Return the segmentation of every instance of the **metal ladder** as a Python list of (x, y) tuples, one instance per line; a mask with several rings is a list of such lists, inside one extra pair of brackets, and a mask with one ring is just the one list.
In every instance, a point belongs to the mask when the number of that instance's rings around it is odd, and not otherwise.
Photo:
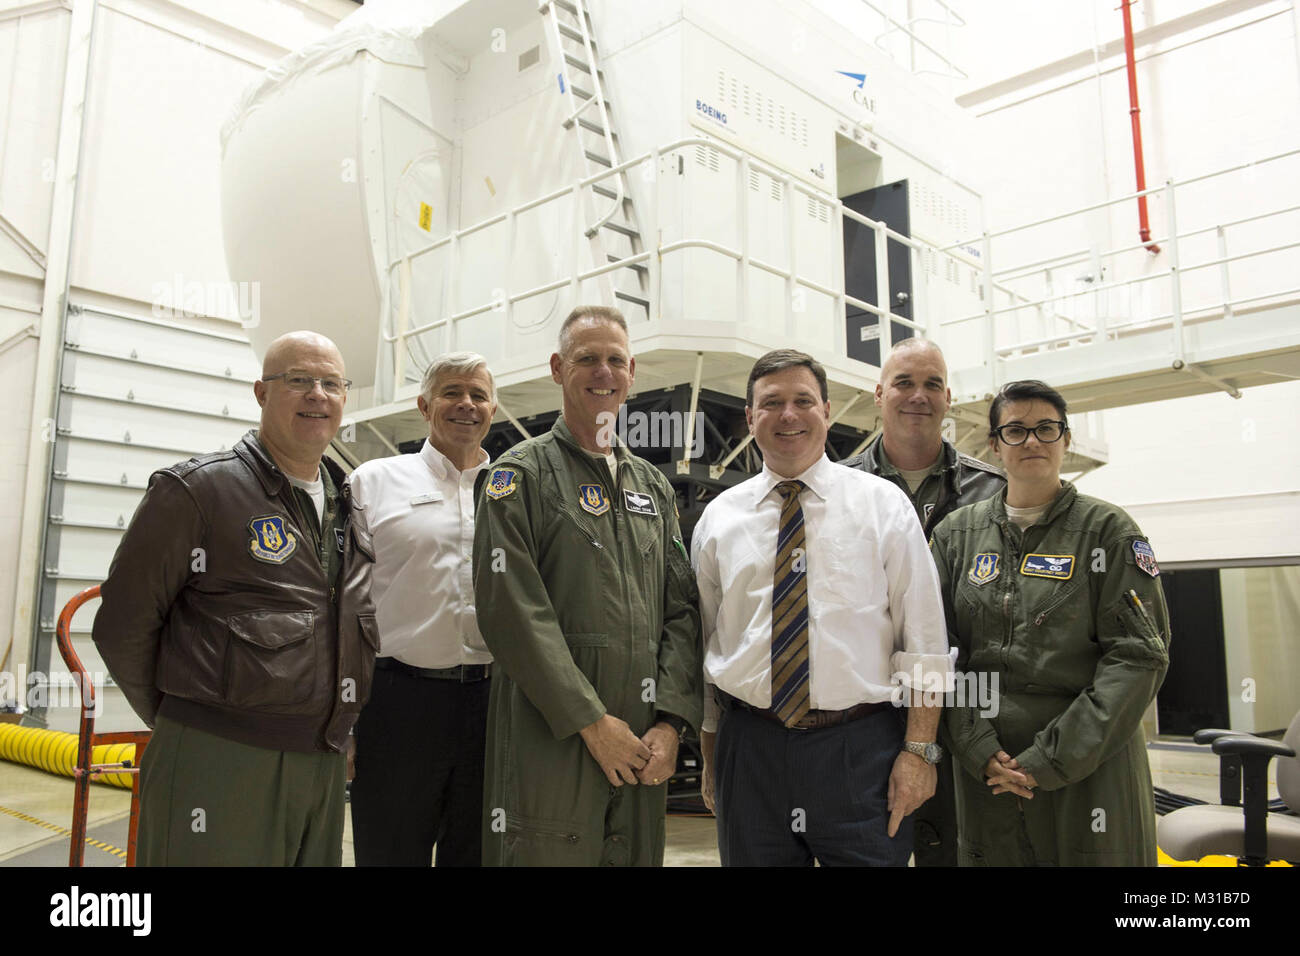
[[(557, 78), (562, 96), (567, 97), (569, 112), (562, 125), (567, 130), (573, 130), (581, 153), (585, 178), (619, 165), (621, 161), (599, 66), (591, 19), (583, 0), (542, 0), (538, 9), (548, 21), (559, 68)], [(591, 244), (594, 264), (610, 263), (644, 251), (644, 245), (622, 171), (588, 187), (588, 214), (595, 217), (583, 231)], [(639, 306), (650, 318), (649, 271), (644, 263), (637, 263), (597, 277), (606, 300)]]

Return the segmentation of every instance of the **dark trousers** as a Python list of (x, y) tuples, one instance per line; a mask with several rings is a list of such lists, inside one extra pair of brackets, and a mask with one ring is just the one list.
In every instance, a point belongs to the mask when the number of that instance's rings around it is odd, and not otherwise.
[(437, 866), (478, 866), (481, 862), (481, 833), (485, 737), (490, 681), (462, 682), (421, 677), (396, 670), (376, 669), (370, 698), (357, 721), (355, 771), (350, 795), (355, 858), (357, 866), (393, 865), (429, 867), (435, 844)]
[(337, 866), (341, 865), (346, 762), (341, 753), (305, 753), (276, 751), (235, 742), (159, 716), (141, 764), (141, 803), (138, 830), (137, 866)]
[(943, 758), (937, 766), (937, 780), (935, 794), (911, 815), (914, 822), (914, 862), (917, 867), (929, 867), (958, 866), (954, 770), (952, 758), (945, 748)]
[(906, 866), (913, 847), (912, 818), (906, 817), (894, 839), (888, 838), (888, 779), (904, 737), (903, 710), (891, 708), (842, 725), (814, 730), (791, 730), (742, 708), (724, 710), (717, 733), (715, 784), (719, 848), (723, 866), (812, 866), (815, 859), (823, 865)]

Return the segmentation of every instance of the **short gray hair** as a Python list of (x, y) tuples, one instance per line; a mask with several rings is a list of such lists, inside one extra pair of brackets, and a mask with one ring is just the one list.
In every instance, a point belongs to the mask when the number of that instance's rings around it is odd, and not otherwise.
[(594, 305), (579, 305), (572, 310), (561, 325), (558, 341), (558, 353), (563, 357), (567, 355), (570, 347), (571, 327), (577, 322), (583, 319), (591, 319), (609, 322), (618, 326), (630, 338), (627, 321), (619, 309), (613, 307)]
[(427, 400), (432, 400), (433, 390), (440, 376), (445, 373), (454, 373), (469, 374), (482, 366), (487, 375), (490, 387), (490, 399), (495, 405), (496, 401), (495, 381), (484, 356), (474, 352), (464, 351), (442, 353), (436, 357), (426, 370), (421, 383), (420, 394)]

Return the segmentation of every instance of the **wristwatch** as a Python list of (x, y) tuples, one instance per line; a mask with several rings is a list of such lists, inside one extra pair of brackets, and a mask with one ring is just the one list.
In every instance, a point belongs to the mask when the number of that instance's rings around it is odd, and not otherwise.
[(929, 764), (938, 764), (943, 756), (943, 749), (934, 742), (927, 743), (912, 741), (905, 741), (903, 747), (904, 751), (921, 757)]
[(684, 741), (686, 729), (688, 725), (684, 719), (675, 715), (662, 711), (656, 711), (656, 722), (663, 722), (668, 724), (678, 736), (679, 743)]

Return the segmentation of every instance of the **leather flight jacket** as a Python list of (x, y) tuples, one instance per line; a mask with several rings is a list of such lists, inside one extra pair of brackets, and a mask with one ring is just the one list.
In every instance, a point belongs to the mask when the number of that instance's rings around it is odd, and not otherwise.
[(353, 504), (343, 471), (329, 457), (322, 460), (339, 492), (339, 523), (321, 532), (339, 553), (337, 578), (328, 580), (292, 485), (251, 430), (231, 450), (203, 456), (157, 471), (113, 558), (92, 636), (112, 674), (139, 716), (152, 728), (158, 714), (185, 725), (254, 746), (300, 752), (340, 751), (369, 694), (379, 640), (370, 590), (374, 556), (363, 510)]
[[(941, 485), (938, 499), (928, 515), (919, 515), (927, 539), (936, 525), (947, 515), (958, 508), (992, 497), (1006, 487), (1006, 478), (998, 468), (959, 452), (952, 443), (944, 439), (942, 445)], [(897, 469), (891, 467), (885, 472), (886, 464), (881, 459), (883, 435), (879, 435), (860, 454), (844, 460), (839, 463), (892, 481), (912, 496)]]

